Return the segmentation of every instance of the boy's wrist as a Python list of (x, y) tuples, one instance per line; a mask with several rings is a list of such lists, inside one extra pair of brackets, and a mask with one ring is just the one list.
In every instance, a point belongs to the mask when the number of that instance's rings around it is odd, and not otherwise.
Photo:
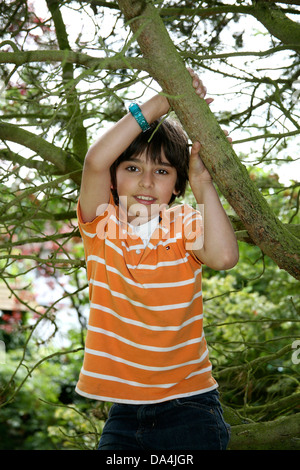
[(170, 106), (168, 100), (163, 96), (159, 94), (158, 94), (153, 97), (147, 102), (142, 105), (141, 104), (141, 108), (142, 112), (148, 123), (152, 123), (154, 121), (158, 119), (162, 116), (168, 113)]
[(194, 189), (199, 189), (211, 186), (214, 187), (212, 178), (210, 178), (206, 176), (205, 178), (201, 178), (201, 176), (197, 176), (192, 178), (190, 176), (189, 181), (189, 183), (191, 187), (191, 189), (196, 188)]
[(158, 94), (157, 97), (161, 111), (161, 116), (162, 116), (168, 113), (170, 109), (170, 105), (169, 102), (165, 96)]
[(211, 191), (215, 191), (215, 188), (212, 180), (202, 180), (198, 178), (193, 180), (189, 180), (189, 183), (192, 191), (198, 203), (204, 199), (205, 195), (206, 194), (207, 194)]

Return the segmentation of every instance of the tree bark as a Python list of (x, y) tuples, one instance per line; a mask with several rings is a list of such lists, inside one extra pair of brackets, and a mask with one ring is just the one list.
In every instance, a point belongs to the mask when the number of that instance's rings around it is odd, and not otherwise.
[(230, 450), (300, 450), (300, 413), (298, 413), (293, 415), (282, 417), (273, 421), (258, 423), (244, 424), (233, 426), (232, 425), (231, 432), (232, 433), (228, 448)]
[(138, 42), (144, 58), (148, 63), (151, 74), (160, 85), (167, 96), (173, 108), (192, 141), (198, 140), (202, 145), (201, 156), (214, 181), (240, 218), (251, 238), (262, 251), (275, 261), (280, 268), (284, 269), (297, 279), (300, 279), (300, 242), (275, 216), (262, 195), (250, 179), (245, 166), (241, 164), (227, 140), (217, 121), (205, 101), (197, 97), (192, 86), (189, 74), (159, 15), (159, 10), (150, 3), (142, 0), (119, 0), (118, 3)]

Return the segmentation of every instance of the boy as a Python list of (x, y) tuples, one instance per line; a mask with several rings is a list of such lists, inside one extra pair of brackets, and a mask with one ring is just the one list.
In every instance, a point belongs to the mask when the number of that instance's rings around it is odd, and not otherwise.
[[(189, 157), (187, 138), (179, 126), (159, 119), (169, 111), (169, 103), (165, 97), (156, 95), (140, 107), (133, 105), (130, 112), (109, 130), (91, 147), (86, 156), (78, 208), (79, 226), (84, 242), (90, 300), (90, 315), (86, 343), (84, 362), (76, 389), (79, 394), (93, 399), (114, 402), (99, 443), (99, 450), (178, 450), (225, 449), (229, 440), (228, 427), (223, 419), (217, 391), (218, 386), (211, 373), (211, 365), (202, 326), (203, 319), (201, 281), (202, 263), (214, 269), (229, 269), (237, 263), (238, 253), (236, 238), (207, 171), (199, 157), (200, 143), (194, 143)], [(201, 213), (186, 205), (168, 206), (176, 197), (184, 194), (187, 178), (198, 204), (205, 208), (204, 231)], [(190, 70), (196, 92), (202, 100), (205, 95), (205, 88), (195, 73)]]

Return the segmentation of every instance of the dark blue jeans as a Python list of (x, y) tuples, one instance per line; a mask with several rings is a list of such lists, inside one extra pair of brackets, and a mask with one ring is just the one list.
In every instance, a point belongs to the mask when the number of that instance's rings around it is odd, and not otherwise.
[(144, 405), (113, 404), (103, 430), (99, 445), (98, 450), (133, 450), (146, 451), (157, 450), (161, 451), (172, 450), (225, 450), (228, 444), (230, 435), (230, 426), (224, 422), (218, 391), (214, 390), (209, 392), (189, 397), (176, 399), (156, 404)]

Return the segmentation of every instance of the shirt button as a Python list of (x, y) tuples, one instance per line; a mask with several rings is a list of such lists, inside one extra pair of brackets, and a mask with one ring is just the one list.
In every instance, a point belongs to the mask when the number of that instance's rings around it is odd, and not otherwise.
[(140, 254), (141, 252), (140, 248), (139, 250), (138, 248), (136, 251), (136, 254)]

